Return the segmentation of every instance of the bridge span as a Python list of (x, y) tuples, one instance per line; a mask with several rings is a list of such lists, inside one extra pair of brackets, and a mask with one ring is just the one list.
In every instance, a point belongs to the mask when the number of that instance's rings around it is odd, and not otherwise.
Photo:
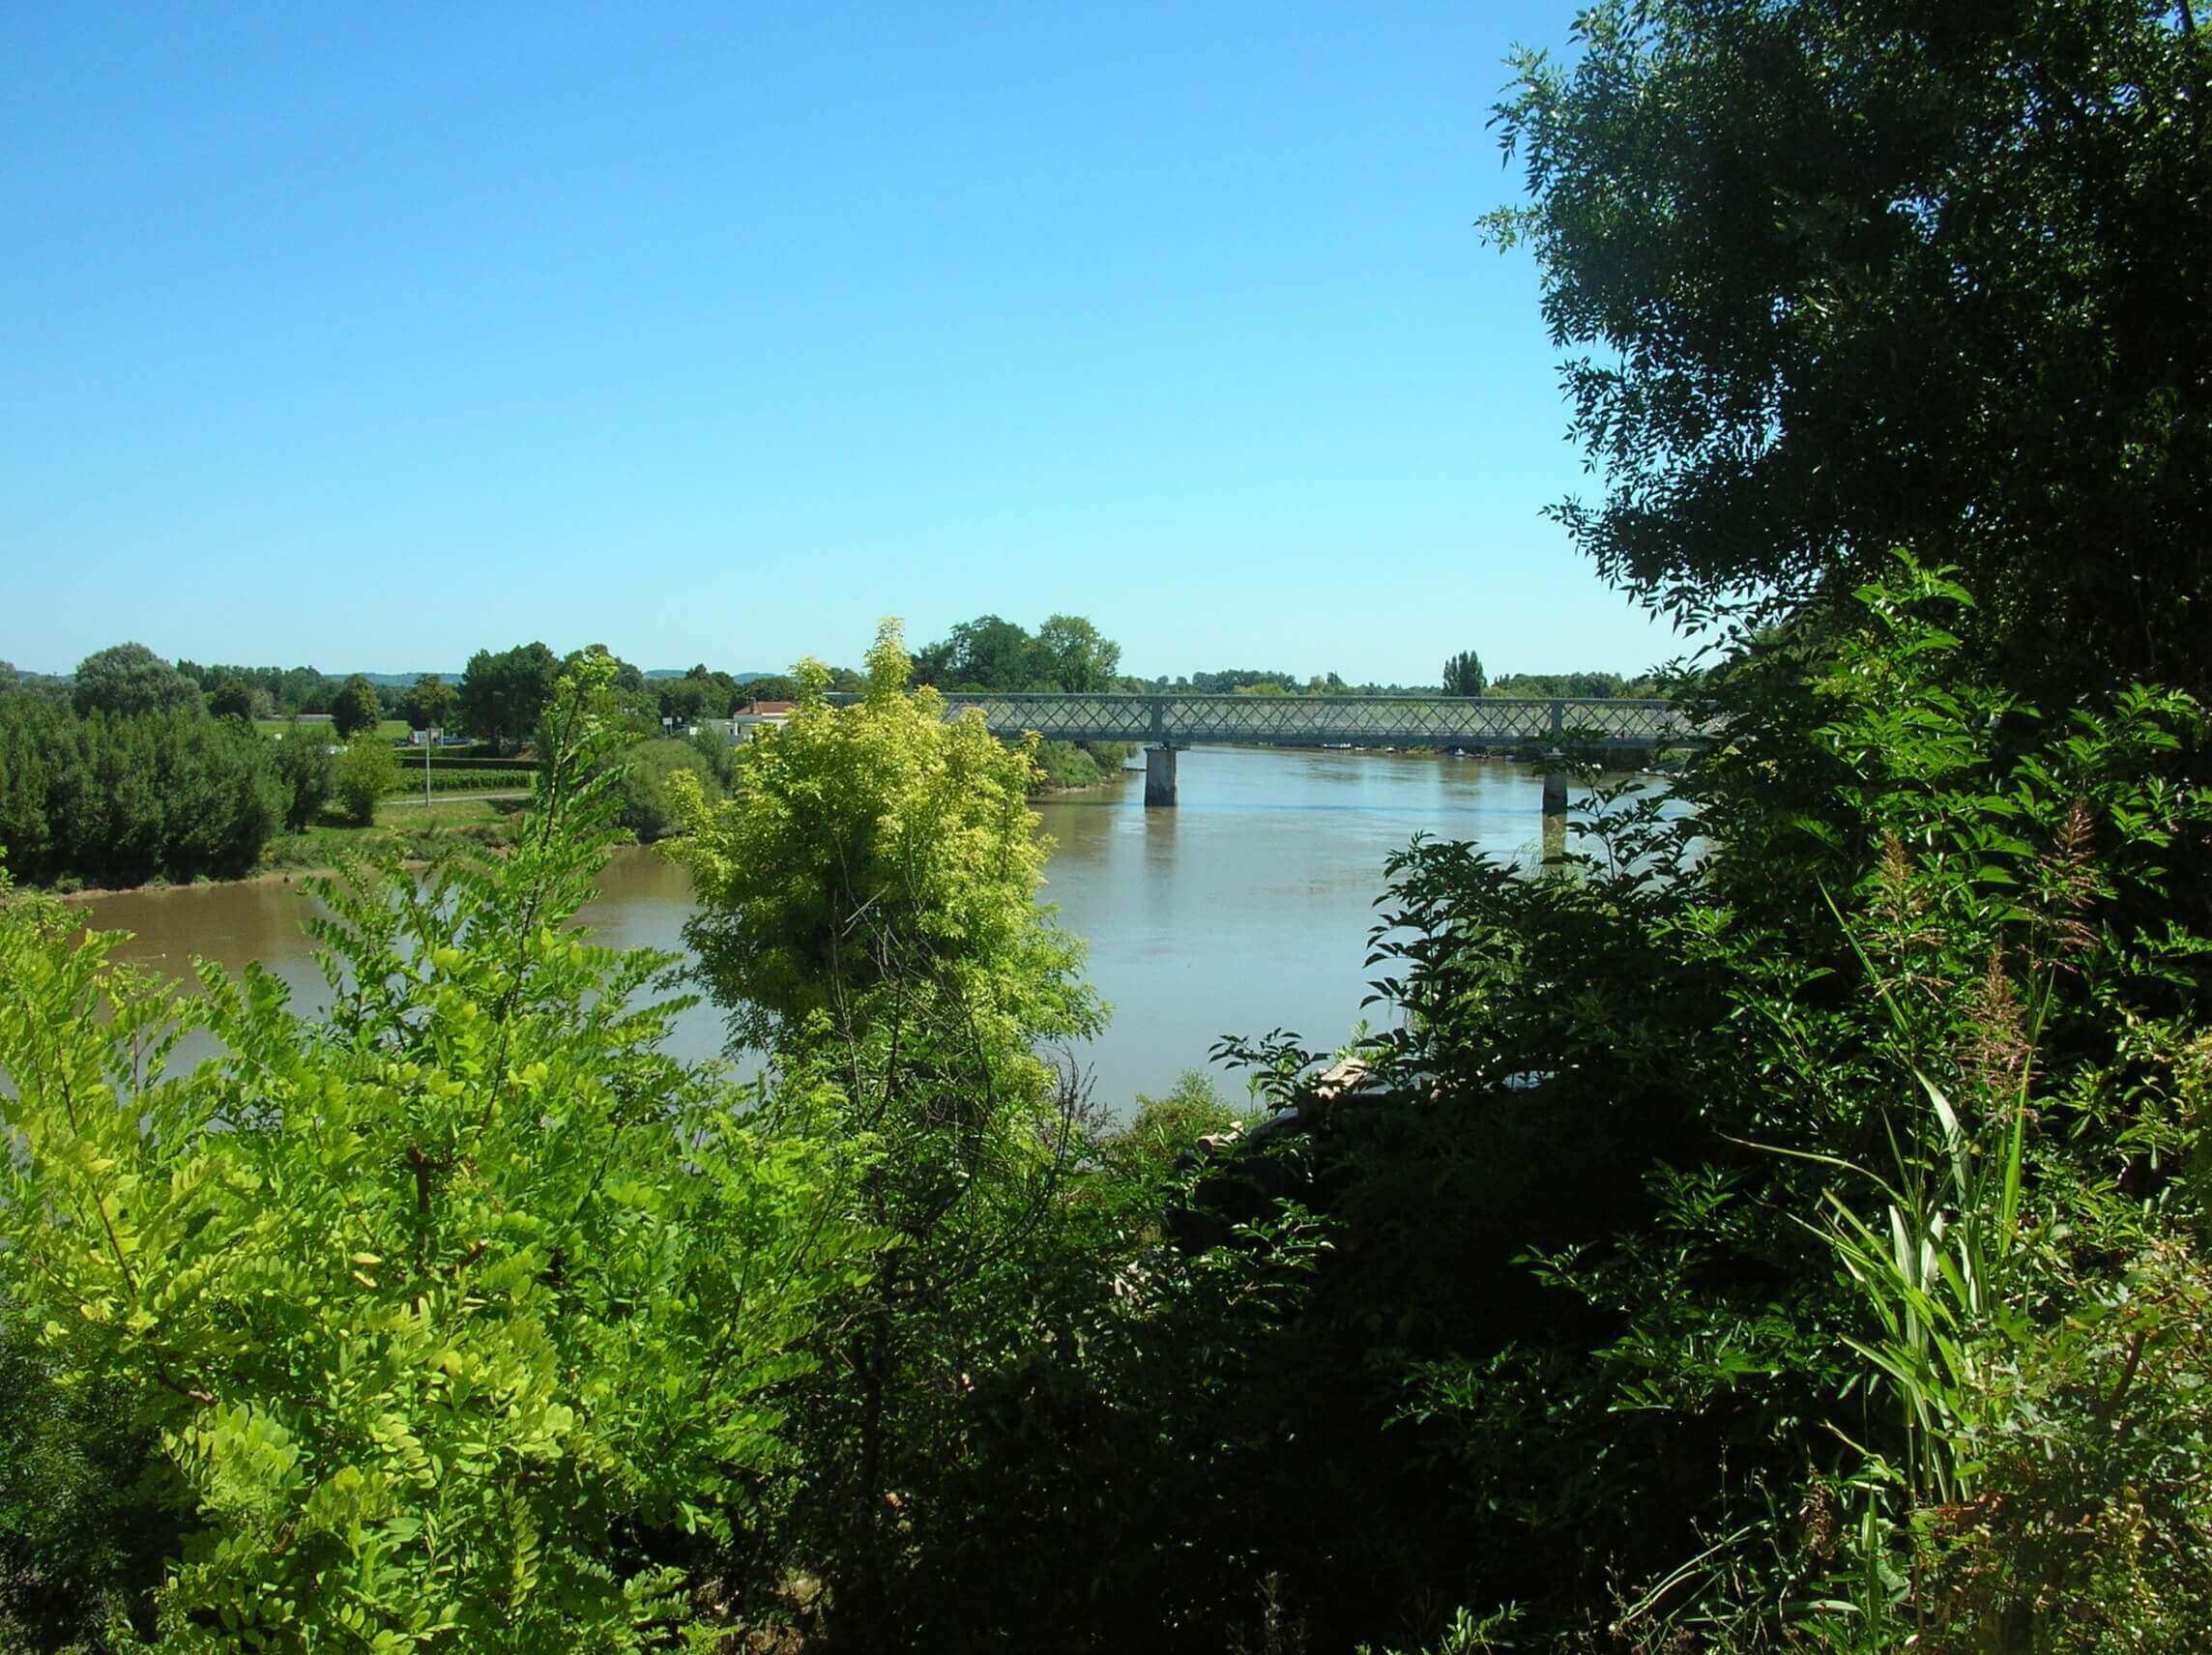
[[(1703, 739), (1689, 711), (1674, 701), (1635, 699), (1536, 699), (1307, 695), (954, 693), (944, 695), (948, 717), (978, 711), (992, 733), (1012, 738), (1033, 731), (1049, 740), (1142, 743), (1148, 748), (1146, 803), (1171, 807), (1176, 801), (1176, 754), (1179, 748), (1204, 743), (1536, 750), (1547, 755), (1576, 750), (1625, 755), (1690, 744)], [(1564, 810), (1564, 770), (1546, 777), (1546, 811)], [(858, 701), (858, 696), (832, 695), (831, 702)]]

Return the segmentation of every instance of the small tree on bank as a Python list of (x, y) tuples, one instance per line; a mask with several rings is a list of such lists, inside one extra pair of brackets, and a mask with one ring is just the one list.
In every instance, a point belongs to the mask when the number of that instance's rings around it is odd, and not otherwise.
[(371, 733), (356, 737), (337, 758), (333, 791), (350, 820), (364, 827), (373, 823), (377, 801), (398, 787), (402, 775), (398, 756), (393, 747)]
[(686, 770), (668, 778), (691, 831), (671, 853), (693, 872), (702, 911), (685, 929), (738, 1041), (768, 1050), (782, 1075), (814, 1077), (812, 1117), (785, 1122), (799, 1137), (875, 1144), (883, 1158), (852, 1191), (850, 1219), (896, 1238), (877, 1276), (849, 1307), (797, 1412), (816, 1477), (815, 1531), (835, 1536), (841, 1626), (863, 1643), (882, 1630), (885, 1582), (900, 1539), (890, 1492), (910, 1486), (961, 1385), (961, 1328), (988, 1275), (1039, 1219), (1069, 1141), (1062, 1088), (1035, 1046), (1095, 1031), (1102, 1010), (1080, 975), (1081, 945), (1035, 905), (1046, 852), (1027, 798), (1035, 769), (1033, 742), (1008, 748), (974, 717), (948, 722), (935, 690), (908, 690), (911, 668), (896, 623), (886, 622), (871, 654), (864, 701), (837, 710), (823, 701), (829, 673), (812, 660), (797, 669), (802, 699), (787, 726), (753, 748), (741, 792), (716, 806)]

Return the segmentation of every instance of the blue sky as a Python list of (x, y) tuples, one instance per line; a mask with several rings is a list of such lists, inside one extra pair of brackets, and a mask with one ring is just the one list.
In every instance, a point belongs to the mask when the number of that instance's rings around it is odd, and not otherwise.
[(1144, 674), (1239, 664), (1417, 682), (1464, 646), (1498, 669), (1642, 668), (1678, 646), (1597, 580), (1539, 508), (1588, 482), (1570, 445), (1530, 264), (1483, 247), (1471, 220), (1519, 189), (1485, 124), (1511, 44), (1563, 44), (1571, 5), (1117, 4), (1092, 6), (18, 6), (0, 13), (0, 658), (50, 671), (125, 636), (189, 657), (392, 670), (453, 668), (478, 645), (604, 643), (645, 666), (778, 667), (804, 652), (857, 661), (880, 615), (903, 615), (917, 643), (972, 615), (1090, 614)]

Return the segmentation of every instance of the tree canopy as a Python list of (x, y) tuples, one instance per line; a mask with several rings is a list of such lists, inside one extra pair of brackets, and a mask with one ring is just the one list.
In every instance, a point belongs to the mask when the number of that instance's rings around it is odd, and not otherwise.
[(364, 675), (354, 674), (344, 682), (331, 705), (333, 726), (341, 740), (349, 740), (358, 734), (376, 731), (382, 719), (382, 703), (375, 687)]
[(458, 688), (461, 715), (469, 730), (499, 748), (511, 747), (529, 737), (550, 696), (560, 662), (544, 643), (536, 641), (502, 652), (479, 651), (470, 659)]
[(1606, 478), (1602, 498), (1565, 502), (1557, 515), (1608, 576), (1693, 621), (1744, 602), (1772, 615), (1819, 596), (1842, 601), (1897, 544), (1961, 566), (1993, 624), (1990, 657), (2017, 682), (2151, 677), (2202, 688), (2212, 656), (2212, 312), (2191, 297), (2204, 290), (2212, 47), (2187, 6), (2152, 0), (1979, 5), (1915, 0), (1840, 7), (1820, 0), (1604, 0), (1577, 21), (1581, 53), (1565, 62), (1525, 53), (1499, 120), (1507, 151), (1523, 159), (1533, 204), (1494, 215), (1491, 234), (1535, 250), (1577, 434)]
[(1121, 645), (1101, 635), (1093, 624), (1084, 617), (1057, 614), (1048, 618), (1033, 636), (1023, 626), (992, 614), (954, 625), (946, 638), (922, 651), (915, 661), (916, 677), (922, 682), (946, 689), (1096, 693), (1116, 686)]
[(141, 643), (124, 643), (95, 653), (79, 663), (75, 674), (73, 703), (79, 714), (102, 711), (129, 716), (179, 708), (199, 709), (199, 686)]

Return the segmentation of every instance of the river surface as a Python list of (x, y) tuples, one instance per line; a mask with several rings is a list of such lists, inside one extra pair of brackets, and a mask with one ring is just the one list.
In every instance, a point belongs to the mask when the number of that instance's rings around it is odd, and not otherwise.
[[(1384, 1018), (1387, 1008), (1364, 1007), (1366, 945), (1386, 857), (1419, 832), (1471, 841), (1502, 857), (1531, 862), (1541, 854), (1541, 781), (1532, 768), (1431, 754), (1202, 747), (1179, 754), (1179, 806), (1146, 810), (1141, 774), (1038, 806), (1054, 844), (1045, 894), (1065, 926), (1089, 942), (1089, 975), (1114, 1012), (1106, 1034), (1078, 1055), (1091, 1068), (1098, 1103), (1125, 1115), (1137, 1094), (1163, 1092), (1183, 1069), (1204, 1066), (1218, 1036), (1291, 1029), (1319, 1048), (1340, 1044), (1361, 1017)], [(135, 933), (122, 954), (181, 977), (195, 953), (233, 969), (255, 960), (293, 985), (297, 1006), (317, 1009), (330, 1000), (301, 923), (311, 908), (296, 884), (268, 881), (115, 894), (88, 904), (93, 925)], [(693, 908), (688, 876), (645, 848), (617, 852), (584, 918), (607, 944), (682, 949), (682, 924)], [(685, 1057), (715, 1055), (724, 1044), (720, 1013), (704, 1005), (687, 1014), (671, 1040)]]

